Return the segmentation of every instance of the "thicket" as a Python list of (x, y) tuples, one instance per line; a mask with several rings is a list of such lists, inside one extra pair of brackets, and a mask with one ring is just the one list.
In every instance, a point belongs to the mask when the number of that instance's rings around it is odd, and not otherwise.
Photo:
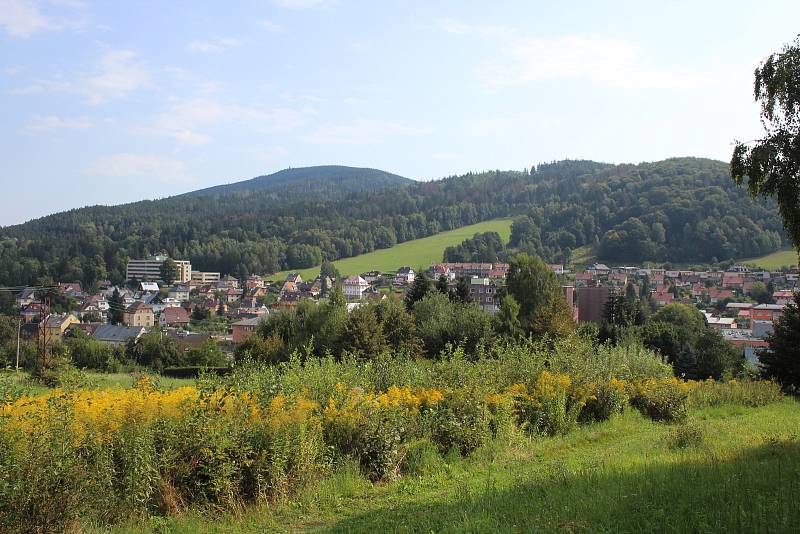
[(469, 358), (462, 348), (449, 346), (437, 360), (413, 359), (401, 354), (386, 354), (368, 361), (351, 354), (319, 357), (298, 352), (279, 365), (243, 361), (229, 376), (200, 377), (195, 386), (166, 391), (145, 376), (132, 389), (95, 390), (63, 389), (32, 398), (11, 381), (0, 380), (0, 395), (5, 401), (0, 410), (0, 529), (7, 532), (56, 531), (79, 528), (82, 522), (114, 523), (156, 514), (175, 514), (188, 507), (230, 511), (244, 504), (281, 500), (328, 475), (342, 462), (356, 462), (371, 480), (393, 479), (412, 469), (414, 456), (422, 449), (440, 454), (468, 454), (492, 440), (506, 440), (521, 432), (541, 436), (563, 434), (582, 422), (602, 421), (632, 405), (656, 420), (682, 421), (689, 402), (708, 405), (719, 402), (766, 403), (781, 397), (778, 389), (768, 386), (682, 382), (672, 377), (671, 367), (641, 345), (597, 345), (576, 335), (553, 342), (528, 340), (503, 341)]

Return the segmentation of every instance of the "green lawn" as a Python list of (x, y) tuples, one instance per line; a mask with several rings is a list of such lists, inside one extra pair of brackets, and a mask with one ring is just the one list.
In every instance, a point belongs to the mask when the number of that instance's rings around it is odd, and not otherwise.
[(786, 266), (794, 266), (798, 265), (798, 252), (792, 249), (785, 249), (761, 257), (738, 260), (741, 263), (754, 265), (765, 269), (776, 270)]
[[(314, 488), (288, 502), (251, 508), (223, 516), (190, 512), (176, 519), (153, 518), (147, 523), (112, 529), (115, 533), (148, 531), (177, 533), (338, 532), (796, 532), (800, 519), (800, 405), (792, 399), (765, 407), (724, 406), (692, 412), (690, 422), (677, 426), (651, 422), (632, 411), (603, 423), (587, 425), (563, 437), (533, 439), (520, 436), (482, 448), (465, 460), (453, 455), (416, 458), (417, 474), (386, 484), (373, 485), (361, 477), (355, 467), (346, 466)], [(679, 445), (676, 437), (682, 433), (695, 437)]]
[[(496, 219), (437, 234), (432, 236), (402, 243), (387, 249), (383, 249), (353, 257), (343, 259), (333, 262), (343, 275), (357, 274), (372, 270), (378, 270), (384, 272), (393, 271), (403, 266), (409, 266), (415, 269), (420, 266), (427, 266), (432, 263), (442, 261), (442, 254), (446, 247), (459, 244), (464, 240), (471, 237), (476, 233), (488, 232), (493, 231), (499, 233), (504, 243), (509, 241), (512, 219)], [(312, 279), (319, 274), (319, 266), (295, 271), (300, 273), (303, 279)], [(284, 280), (288, 271), (274, 274), (268, 278), (271, 280)]]

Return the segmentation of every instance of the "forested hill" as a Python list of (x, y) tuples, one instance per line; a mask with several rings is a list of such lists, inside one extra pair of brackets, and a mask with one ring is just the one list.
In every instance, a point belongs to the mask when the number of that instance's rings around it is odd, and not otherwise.
[(293, 197), (313, 193), (336, 194), (376, 190), (410, 184), (413, 180), (377, 169), (329, 165), (286, 169), (267, 176), (260, 176), (249, 180), (212, 187), (188, 193), (183, 196), (201, 196), (239, 194), (248, 194), (254, 191), (272, 191), (274, 198), (285, 198), (290, 195)]
[(636, 165), (611, 165), (585, 161), (566, 161), (539, 165), (529, 172), (493, 171), (455, 176), (432, 182), (414, 182), (395, 187), (339, 191), (334, 195), (310, 194), (276, 198), (274, 189), (252, 190), (246, 194), (188, 195), (111, 207), (89, 207), (53, 215), (0, 230), (0, 285), (28, 285), (43, 276), (89, 283), (101, 278), (122, 281), (127, 259), (164, 251), (176, 258), (190, 259), (194, 268), (243, 275), (314, 266), (324, 258), (339, 259), (497, 217), (517, 216), (512, 229), (512, 246), (555, 261), (577, 247), (594, 244), (604, 260), (623, 262), (654, 260), (701, 262), (764, 254), (785, 244), (785, 235), (773, 201), (749, 199), (745, 189), (733, 186), (727, 164), (707, 159), (683, 158)]

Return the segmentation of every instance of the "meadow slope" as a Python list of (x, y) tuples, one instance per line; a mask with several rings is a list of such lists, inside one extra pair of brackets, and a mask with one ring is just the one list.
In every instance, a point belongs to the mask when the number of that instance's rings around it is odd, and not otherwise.
[[(509, 241), (512, 219), (495, 219), (441, 233), (431, 236), (398, 244), (392, 247), (336, 261), (334, 263), (342, 275), (358, 274), (366, 271), (377, 270), (384, 272), (391, 272), (403, 266), (410, 266), (415, 269), (420, 266), (427, 266), (431, 263), (442, 261), (443, 252), (446, 247), (459, 244), (464, 240), (471, 237), (476, 233), (491, 232), (497, 232), (505, 243)], [(312, 279), (319, 274), (320, 266), (294, 271), (300, 273), (303, 279)], [(285, 271), (277, 273), (268, 278), (271, 280), (284, 280), (289, 271)]]

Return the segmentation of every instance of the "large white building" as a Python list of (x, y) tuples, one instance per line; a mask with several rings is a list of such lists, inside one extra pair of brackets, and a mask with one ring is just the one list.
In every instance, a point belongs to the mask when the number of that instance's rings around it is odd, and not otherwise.
[(363, 294), (367, 289), (369, 285), (361, 276), (349, 276), (342, 282), (342, 287), (345, 298), (351, 300), (357, 300), (362, 298)]
[[(127, 267), (126, 276), (127, 280), (135, 279), (140, 281), (145, 280), (153, 281), (157, 280), (161, 280), (161, 265), (170, 257), (163, 255), (157, 255), (144, 259), (137, 259), (129, 260)], [(191, 280), (192, 274), (191, 263), (186, 260), (173, 260), (177, 267), (177, 274), (175, 282), (185, 283)]]

